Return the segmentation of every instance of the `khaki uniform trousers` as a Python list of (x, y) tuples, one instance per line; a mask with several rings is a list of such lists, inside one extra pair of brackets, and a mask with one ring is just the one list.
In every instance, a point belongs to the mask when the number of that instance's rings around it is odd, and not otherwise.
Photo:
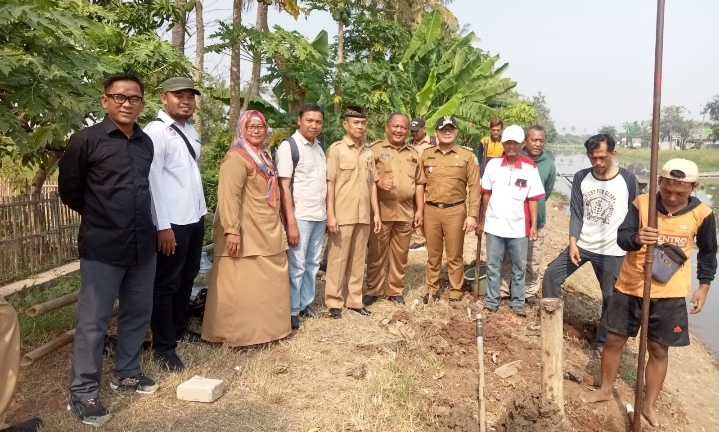
[[(412, 222), (383, 221), (381, 230), (379, 234), (370, 233), (367, 260), (367, 294), (373, 296), (387, 295), (388, 297), (399, 296), (403, 294), (405, 269), (408, 261), (409, 248), (412, 235)], [(385, 283), (387, 283), (387, 287), (385, 291)]]
[(426, 244), (426, 239), (424, 234), (424, 230), (423, 226), (421, 226), (414, 228), (414, 230), (413, 241), (419, 244)]
[(325, 303), (328, 308), (336, 308), (341, 309), (345, 304), (343, 293), (344, 283), (347, 279), (348, 296), (345, 303), (348, 308), (363, 308), (362, 298), (365, 260), (370, 229), (370, 224), (339, 225), (339, 233), (329, 233), (328, 245), (329, 251), (327, 265), (325, 293)]
[(17, 382), (20, 363), (20, 334), (16, 311), (4, 298), (0, 297), (0, 430), (6, 428), (5, 420), (11, 403)]
[[(546, 232), (543, 226), (537, 233), (537, 240), (533, 241), (528, 241), (528, 246), (525, 283), (525, 296), (536, 296), (541, 286), (542, 279), (541, 276), (541, 255)], [(512, 273), (512, 269), (511, 260), (506, 250), (501, 269), (501, 297), (505, 298), (510, 296), (509, 286), (511, 281)]]
[(463, 250), (465, 233), (462, 228), (466, 217), (466, 209), (463, 205), (442, 209), (429, 205), (425, 205), (424, 230), (426, 238), (427, 258), (426, 280), (427, 292), (433, 295), (437, 294), (439, 287), (439, 277), (441, 268), (443, 247), (446, 255), (448, 270), (448, 275), (451, 286), (448, 296), (453, 299), (459, 299), (462, 295), (462, 286), (464, 281)]

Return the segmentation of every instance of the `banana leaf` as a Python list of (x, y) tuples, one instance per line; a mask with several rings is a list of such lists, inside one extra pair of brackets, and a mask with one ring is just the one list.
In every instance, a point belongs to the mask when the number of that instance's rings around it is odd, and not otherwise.
[(423, 117), (427, 112), (431, 104), (434, 99), (435, 94), (433, 90), (436, 83), (437, 73), (437, 67), (431, 69), (430, 74), (426, 83), (422, 89), (417, 93), (416, 98), (417, 105), (416, 106), (416, 115)]
[(435, 47), (441, 34), (441, 14), (437, 11), (433, 11), (425, 16), (420, 24), (416, 29), (400, 62), (400, 68), (409, 61), (412, 56), (417, 53), (417, 58), (421, 58), (419, 51), (424, 55)]

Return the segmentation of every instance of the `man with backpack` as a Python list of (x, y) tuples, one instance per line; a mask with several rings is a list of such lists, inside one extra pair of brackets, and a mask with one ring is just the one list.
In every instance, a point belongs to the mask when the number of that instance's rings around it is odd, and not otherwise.
[(286, 225), (289, 248), (287, 252), (288, 256), (290, 287), (292, 328), (296, 331), (300, 326), (300, 316), (313, 318), (318, 316), (310, 306), (315, 297), (315, 280), (318, 270), (327, 220), (326, 200), (327, 188), (327, 165), (322, 145), (317, 139), (323, 124), (323, 111), (318, 104), (305, 104), (300, 108), (298, 120), (298, 130), (281, 143), (275, 154), (275, 163), (280, 183), (281, 203)]

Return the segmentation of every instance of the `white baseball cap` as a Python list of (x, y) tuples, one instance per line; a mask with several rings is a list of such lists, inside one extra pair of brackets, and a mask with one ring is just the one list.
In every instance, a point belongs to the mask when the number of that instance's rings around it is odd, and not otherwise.
[(503, 130), (501, 141), (504, 143), (508, 141), (515, 141), (519, 143), (523, 142), (525, 138), (525, 134), (523, 129), (517, 125), (511, 125)]
[(699, 174), (697, 165), (692, 161), (681, 158), (675, 158), (666, 162), (663, 166), (661, 172), (661, 177), (675, 180), (681, 182), (695, 183), (699, 181)]

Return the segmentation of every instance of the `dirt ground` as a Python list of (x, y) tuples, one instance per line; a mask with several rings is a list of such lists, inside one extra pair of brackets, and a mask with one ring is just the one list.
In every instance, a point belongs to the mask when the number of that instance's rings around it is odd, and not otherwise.
[[(481, 311), (481, 301), (467, 294), (461, 302), (449, 303), (443, 300), (425, 305), (420, 300), (424, 292), (424, 252), (412, 252), (405, 282), (407, 307), (398, 307), (384, 299), (369, 308), (375, 313), (369, 319), (345, 310), (342, 320), (306, 319), (302, 328), (287, 339), (270, 346), (248, 350), (181, 344), (179, 354), (188, 367), (180, 375), (161, 372), (146, 352), (143, 357), (144, 372), (160, 380), (160, 390), (153, 395), (117, 394), (108, 388), (112, 360), (106, 358), (101, 397), (115, 417), (102, 428), (108, 431), (289, 431), (311, 432), (340, 431), (364, 432), (377, 431), (478, 431), (478, 366), (474, 314)], [(624, 406), (633, 402), (633, 388), (636, 376), (636, 345), (627, 348), (613, 401), (586, 407), (579, 402), (579, 394), (598, 383), (599, 361), (592, 353), (591, 346), (600, 309), (600, 291), (588, 264), (567, 281), (564, 293), (565, 306), (564, 339), (565, 371), (571, 371), (580, 382), (564, 379), (565, 422), (556, 408), (542, 406), (540, 396), (539, 334), (526, 327), (538, 318), (533, 310), (525, 320), (513, 316), (504, 302), (498, 313), (484, 317), (484, 330), (487, 421), (490, 431), (525, 432), (577, 431), (589, 432), (629, 430)], [(690, 347), (671, 350), (669, 376), (660, 400), (662, 414), (669, 422), (664, 431), (719, 431), (719, 369), (702, 344), (693, 339)], [(37, 414), (46, 419), (45, 431), (89, 431), (65, 411), (71, 350), (68, 346), (23, 371), (9, 420), (20, 420)], [(174, 393), (177, 385), (195, 375), (225, 380), (226, 394), (212, 405), (177, 401)], [(548, 263), (565, 247), (568, 219), (550, 200), (543, 262)], [(517, 361), (517, 374), (504, 379), (494, 373), (500, 366)], [(465, 263), (473, 261), (477, 244), (473, 236), (465, 243)], [(324, 281), (319, 280), (316, 307), (322, 308)], [(23, 346), (24, 353), (35, 346)]]

